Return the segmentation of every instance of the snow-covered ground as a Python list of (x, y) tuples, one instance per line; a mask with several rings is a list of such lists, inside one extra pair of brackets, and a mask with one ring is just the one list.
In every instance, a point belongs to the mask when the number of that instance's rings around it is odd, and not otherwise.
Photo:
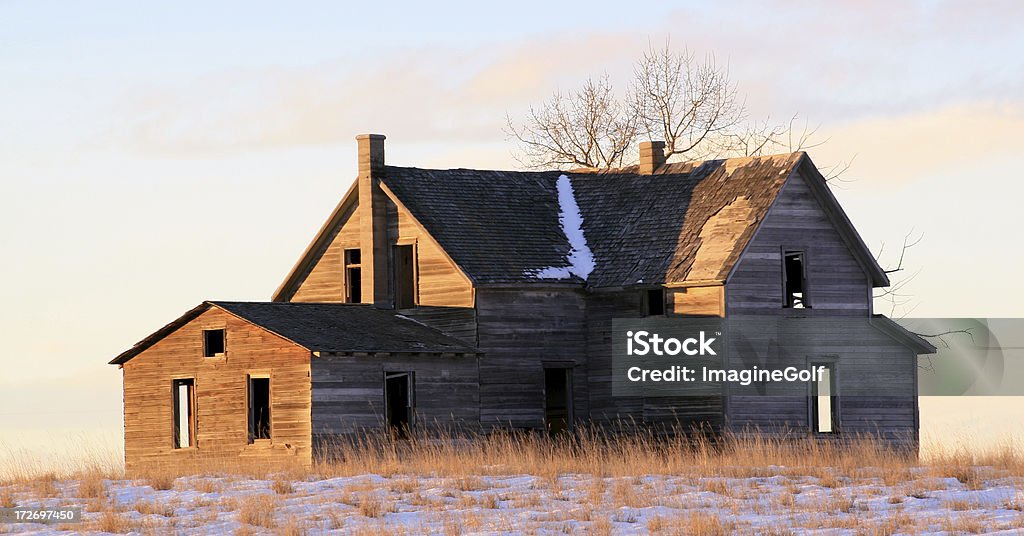
[(158, 480), (38, 481), (0, 486), (0, 506), (77, 506), (86, 510), (83, 524), (0, 524), (0, 532), (39, 534), (109, 532), (155, 534), (448, 534), (731, 534), (835, 534), (1024, 533), (1024, 479), (990, 472), (981, 480), (937, 476), (926, 469), (912, 469), (901, 475), (848, 477), (820, 471), (817, 476), (794, 476), (780, 467), (761, 470), (765, 476), (744, 478), (658, 475), (631, 477), (598, 477), (574, 474), (548, 477), (526, 475), (446, 477), (402, 475), (388, 476), (373, 475), (303, 480), (197, 476)]

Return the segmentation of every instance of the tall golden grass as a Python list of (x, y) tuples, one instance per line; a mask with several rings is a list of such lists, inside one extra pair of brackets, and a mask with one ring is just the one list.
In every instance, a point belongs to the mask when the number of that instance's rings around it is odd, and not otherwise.
[(1015, 476), (1024, 475), (1024, 451), (1012, 443), (985, 450), (953, 449), (935, 452), (923, 458), (872, 436), (846, 438), (841, 442), (814, 441), (806, 438), (774, 437), (753, 433), (714, 437), (702, 434), (678, 433), (667, 436), (641, 433), (613, 434), (597, 429), (582, 429), (574, 436), (549, 437), (542, 434), (500, 432), (484, 435), (437, 437), (416, 437), (408, 441), (394, 441), (377, 433), (335, 439), (320, 447), (326, 454), (313, 463), (312, 474), (326, 477), (365, 474), (428, 474), (463, 478), (475, 475), (529, 474), (546, 477), (570, 473), (615, 477), (655, 474), (730, 477), (767, 476), (778, 474), (808, 474), (831, 478), (837, 475), (879, 477), (890, 485), (906, 480), (911, 469), (924, 468), (937, 475), (955, 477), (970, 486), (979, 478), (979, 467)]
[[(156, 489), (172, 488), (176, 477), (192, 474), (233, 474), (286, 481), (367, 474), (394, 475), (433, 475), (458, 478), (461, 486), (472, 486), (474, 476), (528, 474), (549, 478), (571, 473), (610, 477), (669, 474), (698, 477), (738, 477), (807, 474), (835, 484), (837, 476), (881, 478), (886, 485), (895, 485), (910, 479), (911, 471), (926, 470), (930, 475), (956, 478), (970, 488), (978, 486), (992, 471), (1011, 476), (1024, 476), (1024, 443), (1009, 442), (986, 449), (973, 449), (966, 445), (934, 450), (922, 457), (892, 447), (890, 443), (868, 436), (847, 438), (842, 442), (824, 442), (792, 437), (772, 437), (755, 433), (717, 437), (678, 431), (667, 436), (650, 433), (617, 434), (599, 429), (582, 428), (574, 436), (549, 437), (543, 434), (511, 432), (416, 435), (408, 440), (396, 440), (374, 432), (335, 438), (319, 445), (312, 467), (253, 464), (231, 459), (193, 467), (151, 465), (144, 474), (130, 475), (148, 482)], [(78, 460), (46, 465), (33, 458), (30, 463), (8, 452), (0, 466), (0, 484), (16, 482), (50, 482), (67, 479), (83, 480), (84, 495), (98, 495), (103, 488), (100, 480), (125, 478), (120, 452), (85, 448)], [(290, 493), (283, 483), (274, 489), (280, 494)]]

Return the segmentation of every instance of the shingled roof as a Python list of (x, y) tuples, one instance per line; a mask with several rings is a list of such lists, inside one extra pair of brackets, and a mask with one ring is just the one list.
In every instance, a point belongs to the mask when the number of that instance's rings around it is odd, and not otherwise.
[(212, 307), (216, 307), (276, 334), (312, 351), (326, 352), (429, 353), (476, 353), (476, 349), (459, 340), (389, 310), (375, 308), (371, 305), (351, 304), (206, 301), (154, 333), (114, 359), (110, 364), (122, 364), (143, 351)]
[[(605, 172), (564, 172), (570, 179), (583, 220), (583, 233), (595, 260), (595, 267), (584, 284), (590, 287), (621, 287), (691, 281), (724, 281), (789, 177), (803, 164), (813, 166), (803, 152), (779, 155), (669, 164), (650, 175), (639, 174), (636, 166)], [(438, 170), (385, 166), (382, 180), (476, 284), (538, 282), (537, 272), (547, 267), (567, 267), (570, 244), (559, 223), (559, 201), (555, 184), (562, 172), (485, 171), (464, 169)], [(864, 264), (878, 285), (885, 282), (883, 274), (839, 209)], [(573, 275), (568, 281), (583, 282)]]

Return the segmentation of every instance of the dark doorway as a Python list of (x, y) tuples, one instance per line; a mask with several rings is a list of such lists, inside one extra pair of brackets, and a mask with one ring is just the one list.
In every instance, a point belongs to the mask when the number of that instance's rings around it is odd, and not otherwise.
[(572, 402), (571, 398), (572, 388), (571, 376), (572, 368), (545, 368), (545, 426), (550, 435), (571, 431), (572, 423)]
[(394, 278), (395, 300), (395, 308), (399, 309), (415, 307), (416, 303), (414, 259), (414, 245), (396, 245), (393, 250), (394, 254)]
[(385, 411), (386, 425), (389, 432), (393, 437), (402, 438), (408, 438), (413, 426), (414, 396), (412, 372), (385, 372)]
[(249, 437), (250, 443), (256, 440), (271, 439), (270, 390), (270, 378), (249, 377)]

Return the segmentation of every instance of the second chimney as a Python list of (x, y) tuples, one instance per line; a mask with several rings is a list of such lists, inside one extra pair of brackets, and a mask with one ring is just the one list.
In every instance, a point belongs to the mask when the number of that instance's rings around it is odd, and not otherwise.
[(661, 141), (646, 141), (639, 144), (640, 157), (639, 164), (639, 170), (640, 174), (651, 175), (659, 168), (665, 164), (666, 158), (664, 152), (665, 142)]

